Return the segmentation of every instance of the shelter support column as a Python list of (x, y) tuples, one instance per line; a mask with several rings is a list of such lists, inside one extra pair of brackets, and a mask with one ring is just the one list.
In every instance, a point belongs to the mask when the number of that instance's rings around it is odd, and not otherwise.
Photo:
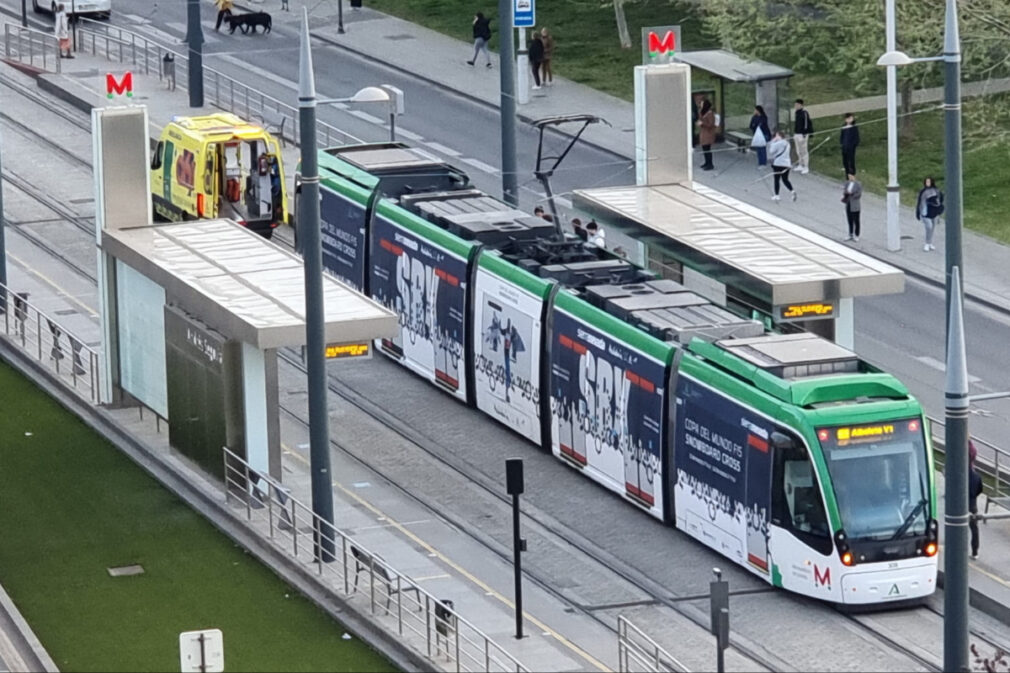
[(242, 343), (242, 374), (244, 422), (244, 433), (247, 463), (254, 469), (280, 480), (280, 444), (278, 410), (277, 373), (277, 355), (274, 349), (262, 350), (247, 343)]
[(778, 80), (763, 80), (755, 83), (755, 105), (761, 105), (764, 109), (769, 121), (769, 125), (772, 131), (780, 125), (778, 107)]
[(855, 322), (854, 319), (854, 300), (852, 297), (838, 298), (837, 311), (837, 316), (834, 321), (835, 334), (834, 341), (839, 345), (850, 350), (855, 350), (854, 341)]

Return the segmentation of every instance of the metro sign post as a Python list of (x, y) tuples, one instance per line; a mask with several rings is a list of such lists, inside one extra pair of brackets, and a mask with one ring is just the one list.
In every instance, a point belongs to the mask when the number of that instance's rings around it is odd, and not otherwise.
[(666, 26), (642, 27), (642, 36), (643, 65), (649, 65), (664, 64), (674, 62), (676, 54), (681, 51), (681, 29), (679, 25), (669, 25)]
[(126, 71), (118, 80), (113, 73), (106, 73), (106, 89), (107, 97), (111, 100), (115, 95), (126, 96), (132, 98), (134, 94), (133, 89), (133, 81), (132, 72)]
[(514, 0), (513, 25), (516, 28), (528, 28), (535, 26), (535, 0)]

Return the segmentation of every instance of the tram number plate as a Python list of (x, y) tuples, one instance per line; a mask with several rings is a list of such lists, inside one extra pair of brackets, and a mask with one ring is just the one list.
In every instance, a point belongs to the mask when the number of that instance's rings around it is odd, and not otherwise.
[(357, 342), (353, 343), (327, 344), (325, 353), (326, 359), (365, 359), (370, 358), (372, 353), (371, 344), (367, 342)]
[(785, 322), (803, 320), (831, 318), (835, 317), (835, 313), (836, 309), (834, 303), (822, 302), (807, 302), (775, 306), (775, 312), (778, 322)]

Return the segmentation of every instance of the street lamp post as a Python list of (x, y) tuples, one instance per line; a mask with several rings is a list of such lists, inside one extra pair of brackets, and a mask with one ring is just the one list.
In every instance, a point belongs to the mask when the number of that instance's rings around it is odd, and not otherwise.
[(897, 51), (888, 51), (876, 63), (882, 66), (900, 66), (923, 61), (944, 61), (944, 94), (946, 206), (945, 252), (946, 289), (945, 304), (947, 377), (945, 391), (945, 469), (946, 485), (945, 504), (944, 671), (968, 671), (968, 626), (967, 619), (969, 599), (968, 572), (968, 431), (967, 427), (968, 397), (963, 328), (962, 187), (961, 136), (960, 45), (956, 0), (946, 0), (943, 56), (916, 59)]
[(313, 73), (307, 9), (303, 8), (300, 54), (298, 95), (299, 107), (302, 196), (299, 200), (300, 210), (298, 217), (299, 241), (304, 262), (305, 288), (306, 355), (310, 436), (310, 458), (312, 509), (319, 526), (314, 530), (316, 559), (321, 563), (335, 559), (334, 512), (329, 436), (325, 348), (325, 317), (322, 276), (323, 272), (321, 242), (319, 175), (317, 157), (316, 96)]
[(202, 46), (205, 42), (200, 21), (200, 8), (198, 0), (188, 0), (187, 13), (187, 39), (189, 51), (188, 66), (188, 79), (189, 101), (190, 107), (195, 108), (203, 107), (204, 101), (204, 94), (202, 60)]
[[(900, 211), (900, 190), (898, 182), (898, 165), (897, 148), (898, 144), (897, 121), (897, 93), (896, 74), (897, 66), (887, 66), (886, 71), (887, 135), (888, 181), (886, 189), (886, 244), (889, 251), (896, 252), (901, 250)], [(895, 0), (886, 0), (885, 12), (886, 52), (893, 52), (896, 48), (896, 37)]]
[(513, 0), (499, 0), (498, 5), (499, 29), (500, 43), (499, 47), (500, 59), (500, 108), (501, 130), (501, 165), (503, 200), (514, 207), (519, 204), (516, 146), (516, 92), (514, 50), (514, 33)]

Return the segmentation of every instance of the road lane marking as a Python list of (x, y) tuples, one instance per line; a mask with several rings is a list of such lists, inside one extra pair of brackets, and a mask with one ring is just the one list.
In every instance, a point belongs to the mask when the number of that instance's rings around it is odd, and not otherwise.
[(423, 136), (405, 129), (401, 128), (398, 126), (396, 130), (397, 137), (401, 136), (415, 142), (423, 142), (424, 140)]
[(460, 152), (459, 152), (434, 141), (428, 141), (424, 143), (428, 148), (445, 155), (454, 158), (462, 156)]
[[(394, 528), (424, 549), (430, 557), (437, 558), (465, 578), (485, 592), (486, 596), (493, 597), (510, 609), (515, 610), (514, 603), (449, 558), (411, 531), (407, 529), (366, 500), (334, 480), (331, 484), (378, 516), (384, 517)], [(578, 656), (599, 670), (606, 672), (611, 670), (580, 647), (524, 610), (523, 617), (543, 632), (548, 633)], [(306, 465), (311, 465), (302, 455), (292, 451), (282, 442), (282, 450)]]
[(500, 175), (498, 168), (497, 168), (477, 159), (464, 157), (459, 160), (477, 169), (488, 173), (492, 175)]
[(348, 114), (356, 117), (370, 123), (378, 125), (385, 125), (385, 120), (360, 110), (348, 110)]
[[(919, 356), (914, 359), (932, 368), (942, 372), (946, 372), (946, 365), (943, 363), (929, 356)], [(969, 383), (974, 384), (980, 383), (981, 379), (968, 373), (968, 379)]]

